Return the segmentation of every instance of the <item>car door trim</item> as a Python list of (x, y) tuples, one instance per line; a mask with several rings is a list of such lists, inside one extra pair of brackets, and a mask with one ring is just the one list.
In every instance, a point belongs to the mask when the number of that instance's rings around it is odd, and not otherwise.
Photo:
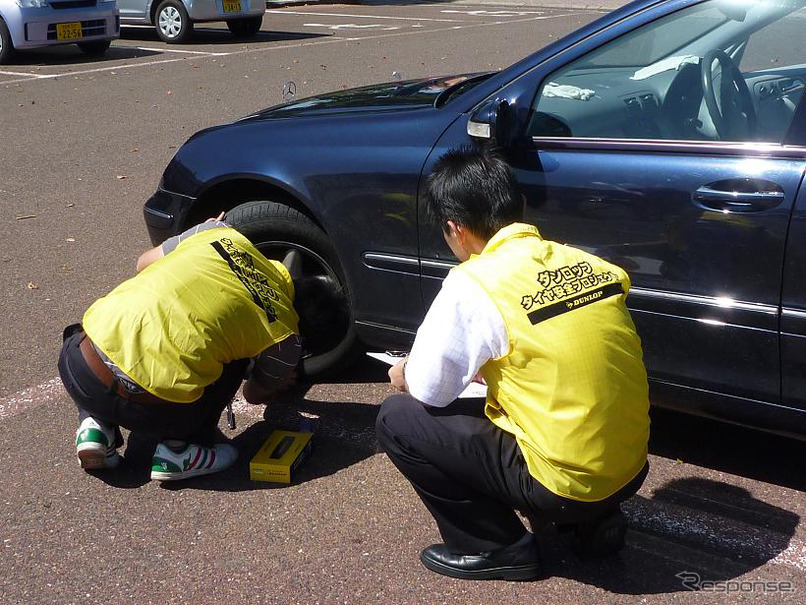
[(449, 270), (458, 265), (458, 263), (454, 262), (443, 261), (429, 260), (424, 259), (420, 261), (422, 265), (434, 268)]
[(800, 309), (788, 308), (784, 307), (782, 311), (781, 332), (782, 336), (786, 336), (798, 338), (806, 338), (806, 311)]
[[(734, 309), (767, 315), (776, 315), (780, 312), (778, 306), (759, 303), (736, 301), (728, 298), (700, 296), (699, 295), (681, 294), (666, 291), (654, 290), (634, 286), (630, 288), (628, 296), (634, 296), (655, 299), (661, 299), (669, 301), (680, 302), (703, 306), (727, 309)], [(802, 315), (806, 318), (806, 312)]]
[(745, 157), (752, 156), (802, 159), (806, 158), (806, 147), (798, 146), (785, 146), (774, 144), (701, 142), (695, 141), (596, 138), (555, 137), (532, 137), (533, 144), (541, 149), (616, 151), (635, 151), (665, 153), (724, 155)]
[(419, 275), (420, 271), (420, 262), (418, 258), (414, 257), (381, 253), (365, 252), (362, 256), (365, 265), (370, 268), (375, 269), (415, 275)]
[(782, 312), (785, 317), (789, 317), (802, 320), (806, 320), (806, 311), (802, 310), (794, 309), (786, 307), (782, 309)]
[[(682, 294), (633, 286), (629, 289), (629, 296), (634, 297), (690, 304), (702, 307), (717, 308), (721, 309), (746, 311), (767, 316), (777, 316), (779, 312), (779, 306), (760, 303), (738, 301), (725, 297), (712, 297), (688, 294)], [(442, 277), (457, 264), (443, 261), (421, 259), (420, 263), (423, 275), (431, 277)], [(785, 314), (801, 319), (806, 319), (806, 311), (785, 310)]]
[(453, 262), (421, 259), (421, 271), (423, 277), (444, 279), (450, 270), (459, 263)]

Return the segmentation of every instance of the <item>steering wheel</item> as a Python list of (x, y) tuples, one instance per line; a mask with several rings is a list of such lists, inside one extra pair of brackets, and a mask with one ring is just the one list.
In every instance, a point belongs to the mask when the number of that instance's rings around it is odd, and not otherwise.
[[(701, 78), (704, 98), (708, 112), (721, 140), (746, 140), (754, 137), (756, 131), (757, 117), (750, 92), (740, 71), (734, 62), (724, 51), (717, 49), (707, 53), (701, 62)], [(718, 103), (715, 91), (713, 65), (716, 60), (721, 68), (721, 73)]]

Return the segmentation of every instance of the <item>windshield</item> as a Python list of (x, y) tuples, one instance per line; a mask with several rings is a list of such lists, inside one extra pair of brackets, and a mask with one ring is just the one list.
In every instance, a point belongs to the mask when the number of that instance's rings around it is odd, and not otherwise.
[(608, 45), (588, 54), (583, 62), (578, 63), (577, 68), (616, 67), (634, 67), (655, 63), (670, 56), (686, 53), (690, 48), (698, 45), (698, 41), (709, 38), (712, 33), (716, 37), (720, 37), (721, 29), (735, 37), (741, 31), (745, 35), (768, 20), (773, 20), (800, 7), (803, 3), (792, 0), (725, 0), (721, 2), (710, 2), (683, 10), (649, 24), (619, 38), (618, 44)]
[(492, 73), (481, 74), (476, 76), (467, 77), (463, 77), (451, 86), (443, 90), (436, 102), (436, 107), (442, 107), (450, 100), (457, 98), (492, 76)]

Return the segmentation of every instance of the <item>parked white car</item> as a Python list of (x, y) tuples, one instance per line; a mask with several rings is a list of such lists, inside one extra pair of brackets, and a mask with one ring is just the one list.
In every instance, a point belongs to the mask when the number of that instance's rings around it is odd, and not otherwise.
[(85, 53), (91, 55), (101, 55), (109, 48), (111, 40), (119, 36), (119, 14), (115, 0), (0, 0), (0, 64), (7, 63), (15, 51), (61, 44), (76, 44)]
[(192, 33), (194, 23), (224, 21), (233, 35), (237, 37), (245, 38), (254, 36), (260, 29), (266, 8), (266, 0), (117, 0), (123, 25), (134, 24), (143, 24), (154, 25), (159, 36), (165, 43), (179, 43), (187, 40)]

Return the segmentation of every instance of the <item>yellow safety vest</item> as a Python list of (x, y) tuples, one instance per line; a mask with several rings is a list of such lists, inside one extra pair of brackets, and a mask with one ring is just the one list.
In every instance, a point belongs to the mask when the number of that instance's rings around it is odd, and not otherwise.
[(298, 317), (293, 307), (294, 289), (290, 275), (281, 263), (267, 259), (241, 234), (230, 228), (217, 228), (198, 233), (184, 240), (171, 252), (91, 305), (83, 317), (83, 327), (90, 339), (127, 375), (150, 393), (171, 402), (188, 403), (200, 398), (204, 388), (219, 378), (226, 363), (255, 356), (271, 345), (298, 331)]
[(600, 501), (615, 493), (637, 475), (646, 462), (649, 432), (648, 387), (639, 338), (625, 303), (630, 281), (624, 270), (584, 251), (542, 239), (536, 227), (516, 223), (499, 230), (480, 253), (453, 269), (471, 277), (487, 292), (500, 311), (507, 330), (510, 350), (505, 357), (488, 361), (481, 369), (488, 386), (485, 412), (492, 422), (515, 437), (532, 476), (549, 490), (561, 496), (578, 501)]

